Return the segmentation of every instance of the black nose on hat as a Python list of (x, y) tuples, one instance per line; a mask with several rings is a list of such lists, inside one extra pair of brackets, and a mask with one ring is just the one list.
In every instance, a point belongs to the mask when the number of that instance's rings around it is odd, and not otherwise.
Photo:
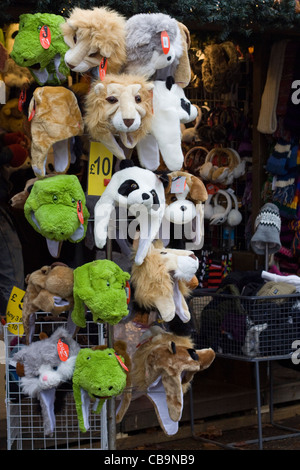
[(184, 211), (188, 208), (187, 207), (183, 205), (179, 207), (181, 208), (180, 209), (183, 211)]
[(142, 199), (145, 200), (149, 199), (150, 198), (149, 194), (145, 193), (142, 194)]

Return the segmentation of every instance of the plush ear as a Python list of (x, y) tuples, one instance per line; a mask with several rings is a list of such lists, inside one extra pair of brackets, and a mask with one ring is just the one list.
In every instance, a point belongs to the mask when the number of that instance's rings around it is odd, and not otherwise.
[(94, 90), (96, 95), (100, 95), (103, 90), (105, 89), (104, 85), (100, 82), (101, 83), (97, 83), (94, 87)]
[(192, 181), (192, 185), (190, 188), (190, 195), (193, 200), (195, 200), (203, 202), (207, 200), (208, 196), (208, 194), (205, 186), (203, 182), (198, 178), (193, 175), (192, 175), (191, 179)]
[(201, 370), (203, 370), (207, 368), (211, 365), (215, 358), (215, 353), (211, 348), (207, 348), (207, 349), (196, 350), (196, 353), (198, 356), (201, 367), (200, 371)]

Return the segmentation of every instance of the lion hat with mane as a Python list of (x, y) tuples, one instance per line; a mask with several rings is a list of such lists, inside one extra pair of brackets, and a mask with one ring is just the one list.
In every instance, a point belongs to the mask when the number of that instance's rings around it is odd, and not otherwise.
[[(107, 74), (103, 80), (97, 80), (92, 84), (91, 88), (86, 97), (85, 110), (85, 124), (90, 137), (96, 141), (103, 143), (118, 159), (126, 159), (124, 149), (133, 149), (139, 140), (143, 138), (150, 130), (152, 121), (152, 94), (153, 84), (145, 80), (142, 76), (122, 74), (118, 75), (112, 74)], [(121, 143), (119, 144), (116, 137), (120, 137)]]
[(65, 62), (72, 71), (82, 73), (98, 69), (100, 63), (103, 58), (107, 58), (107, 73), (119, 73), (121, 67), (126, 61), (125, 30), (126, 20), (117, 12), (106, 7), (102, 7), (90, 9), (83, 9), (76, 7), (71, 12), (68, 19), (61, 27), (62, 34), (65, 42), (69, 48), (65, 55)]

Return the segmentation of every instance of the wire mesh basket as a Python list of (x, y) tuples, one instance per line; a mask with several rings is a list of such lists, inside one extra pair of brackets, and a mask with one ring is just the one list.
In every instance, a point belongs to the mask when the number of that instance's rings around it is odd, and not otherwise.
[(190, 300), (190, 308), (194, 325), (194, 337), (197, 348), (204, 348), (211, 347), (217, 354), (225, 356), (234, 356), (252, 359), (257, 358), (285, 358), (290, 356), (298, 361), (297, 350), (300, 344), (300, 294), (294, 294), (278, 296), (241, 296), (211, 292), (207, 289)]
[[(12, 357), (24, 343), (22, 335), (22, 323), (11, 324), (7, 323), (4, 329), (4, 335), (6, 355), (6, 398), (7, 420), (7, 450), (78, 449), (85, 448), (103, 450), (108, 448), (107, 423), (107, 408), (105, 402), (100, 414), (90, 413), (90, 428), (86, 433), (80, 432), (71, 381), (63, 384), (57, 388), (54, 409), (56, 422), (54, 431), (51, 436), (45, 434), (40, 405), (38, 400), (24, 395), (20, 386), (20, 379), (17, 374), (15, 365), (11, 361)], [(79, 330), (74, 339), (83, 347), (89, 347), (104, 344), (105, 329), (103, 324), (97, 324), (92, 321), (87, 321), (86, 328)], [(46, 333), (49, 337), (57, 327), (63, 326), (64, 322), (58, 319), (54, 321), (48, 320), (45, 313), (40, 312), (36, 313), (34, 341), (38, 339), (41, 332)]]

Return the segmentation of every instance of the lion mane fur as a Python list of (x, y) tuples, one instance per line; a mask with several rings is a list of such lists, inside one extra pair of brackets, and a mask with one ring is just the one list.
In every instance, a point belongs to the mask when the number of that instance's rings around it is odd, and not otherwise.
[[(189, 281), (193, 281), (197, 264), (193, 252), (186, 250), (180, 250), (164, 248), (161, 241), (157, 240), (154, 244), (151, 245), (145, 258), (141, 265), (137, 265), (133, 262), (131, 274), (131, 283), (134, 289), (134, 301), (141, 307), (146, 309), (157, 308), (161, 316), (164, 321), (171, 321), (177, 312), (174, 297), (174, 276), (178, 282), (178, 286), (181, 296), (181, 301), (184, 314), (184, 322), (188, 321), (190, 318), (189, 310), (185, 300), (189, 295), (191, 291)], [(133, 247), (135, 250), (135, 242)]]
[[(61, 25), (61, 30), (65, 41), (70, 49), (66, 52), (65, 61), (70, 61), (75, 68), (80, 62), (84, 61), (92, 67), (98, 65), (103, 57), (108, 58), (107, 67), (107, 73), (119, 73), (121, 66), (125, 63), (126, 57), (125, 34), (125, 29), (126, 21), (124, 17), (115, 11), (105, 7), (86, 9), (75, 7), (71, 12), (69, 17), (64, 24)], [(95, 55), (95, 51), (98, 51), (98, 56), (92, 57), (87, 56), (91, 54)], [(77, 39), (76, 45), (73, 38), (76, 33)]]
[[(152, 120), (152, 92), (153, 85), (141, 76), (121, 74), (119, 75), (111, 74), (107, 74), (103, 81), (99, 80), (95, 81), (86, 97), (85, 108), (85, 125), (92, 139), (99, 141), (107, 145), (114, 153), (118, 158), (125, 159), (123, 151), (115, 141), (114, 136), (119, 134), (126, 148), (131, 148), (150, 131)], [(112, 121), (114, 117), (119, 111), (123, 120), (131, 120), (140, 114), (140, 122), (139, 127), (135, 130), (125, 132), (116, 130)], [(110, 102), (106, 99), (112, 97), (116, 102)]]

